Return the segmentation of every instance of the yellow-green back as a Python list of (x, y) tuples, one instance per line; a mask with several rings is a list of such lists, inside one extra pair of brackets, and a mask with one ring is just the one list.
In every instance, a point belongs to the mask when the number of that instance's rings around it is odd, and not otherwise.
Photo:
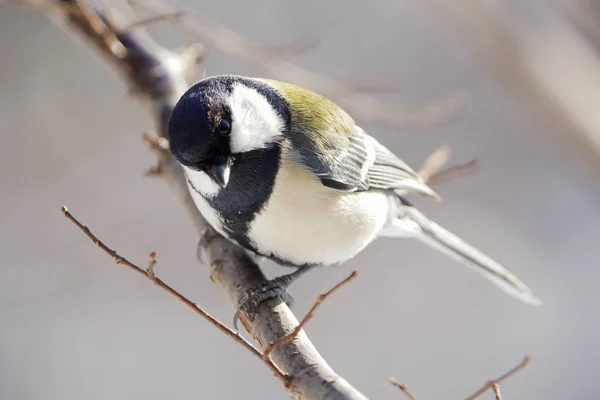
[(273, 86), (288, 103), (291, 114), (291, 131), (310, 131), (314, 145), (323, 150), (344, 148), (348, 143), (348, 136), (355, 135), (355, 121), (343, 109), (333, 102), (317, 93), (297, 85), (270, 79), (256, 78)]

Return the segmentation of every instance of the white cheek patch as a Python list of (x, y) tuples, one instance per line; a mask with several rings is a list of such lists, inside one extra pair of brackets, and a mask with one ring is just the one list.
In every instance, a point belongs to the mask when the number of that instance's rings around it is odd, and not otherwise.
[(209, 196), (216, 195), (222, 188), (216, 183), (205, 173), (201, 171), (196, 171), (187, 167), (183, 166), (185, 172), (188, 178), (189, 183), (192, 187), (191, 189), (199, 192), (205, 196)]
[(232, 115), (232, 129), (230, 143), (230, 148), (233, 153), (241, 153), (256, 149), (264, 148), (268, 144), (274, 141), (276, 137), (281, 135), (282, 130), (284, 126), (284, 122), (264, 96), (259, 93), (255, 90), (237, 82), (233, 88), (229, 103)]

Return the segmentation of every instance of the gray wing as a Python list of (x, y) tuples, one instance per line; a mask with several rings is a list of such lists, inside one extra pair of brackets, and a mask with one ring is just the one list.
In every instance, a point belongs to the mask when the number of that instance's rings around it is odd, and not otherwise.
[(297, 143), (293, 144), (303, 163), (318, 177), (324, 185), (338, 190), (349, 191), (376, 189), (385, 190), (402, 189), (413, 190), (435, 198), (439, 197), (423, 180), (416, 172), (384, 146), (375, 139), (367, 134), (359, 127), (355, 125), (355, 133), (344, 137), (344, 141), (338, 140), (335, 146), (322, 146), (318, 149), (311, 143)]

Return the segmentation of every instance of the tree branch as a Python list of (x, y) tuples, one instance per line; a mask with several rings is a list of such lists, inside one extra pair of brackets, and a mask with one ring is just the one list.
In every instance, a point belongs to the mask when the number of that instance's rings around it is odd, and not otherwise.
[[(164, 148), (170, 114), (178, 99), (189, 86), (185, 78), (190, 68), (176, 54), (158, 45), (141, 34), (142, 30), (121, 30), (117, 24), (115, 12), (109, 13), (99, 4), (84, 3), (90, 7), (84, 11), (80, 6), (83, 0), (74, 3), (67, 0), (58, 2), (65, 8), (51, 7), (50, 17), (64, 26), (68, 33), (77, 35), (91, 49), (109, 63), (124, 81), (134, 96), (148, 106), (156, 124), (156, 140), (147, 140), (152, 136), (147, 134), (146, 141), (154, 143), (158, 161), (155, 171), (164, 177), (180, 199), (200, 238), (198, 247), (200, 259), (211, 268), (211, 278), (227, 296), (232, 304), (237, 308), (237, 298), (248, 290), (266, 279), (258, 267), (242, 248), (236, 246), (215, 232), (198, 212), (188, 191), (186, 181), (180, 166)], [(304, 332), (300, 330), (293, 340), (272, 350), (269, 358), (287, 378), (287, 390), (291, 397), (307, 399), (367, 399), (335, 372), (321, 356)], [(276, 341), (293, 333), (298, 324), (297, 319), (286, 305), (279, 301), (271, 301), (259, 306), (252, 321), (242, 315), (241, 322), (264, 350)], [(121, 51), (112, 42), (115, 37), (125, 50)], [(237, 335), (226, 327), (222, 327), (228, 335)], [(95, 13), (91, 16), (90, 9)]]
[[(21, 3), (40, 7), (72, 37), (84, 43), (88, 49), (105, 60), (124, 82), (133, 96), (147, 106), (154, 120), (156, 136), (146, 135), (145, 139), (157, 154), (158, 164), (151, 172), (164, 178), (179, 198), (199, 237), (198, 253), (201, 260), (211, 268), (211, 278), (221, 289), (237, 309), (237, 298), (266, 279), (252, 258), (241, 248), (232, 244), (213, 230), (197, 210), (189, 193), (183, 171), (167, 150), (167, 128), (170, 115), (176, 102), (190, 84), (187, 79), (196, 63), (202, 59), (203, 47), (195, 46), (178, 53), (163, 48), (149, 38), (140, 25), (163, 21), (170, 18), (160, 17), (136, 23), (121, 21), (122, 15), (106, 8), (100, 0), (55, 0), (47, 2)], [(189, 306), (268, 364), (275, 375), (284, 381), (290, 397), (308, 399), (365, 399), (367, 398), (336, 373), (321, 356), (302, 329), (322, 301), (333, 291), (354, 278), (354, 274), (331, 291), (321, 296), (311, 311), (300, 324), (287, 306), (278, 299), (259, 305), (252, 320), (242, 315), (242, 323), (262, 349), (266, 349), (266, 357), (254, 346), (173, 289), (154, 275), (156, 255), (151, 253), (148, 269), (144, 270), (120, 256), (97, 240), (88, 229), (79, 223), (64, 209), (65, 215), (78, 226), (99, 246), (117, 261), (142, 274)], [(381, 120), (384, 116), (395, 115), (394, 125), (430, 122), (456, 112), (456, 104), (447, 102), (429, 108), (415, 118), (408, 118), (410, 113), (398, 107), (387, 107), (366, 96), (355, 93), (329, 79), (300, 69), (284, 60), (278, 55), (240, 37), (218, 25), (208, 24), (202, 34), (207, 43), (251, 61), (269, 54), (267, 69), (280, 75), (287, 70), (289, 79), (302, 82), (308, 80), (323, 89), (324, 94), (342, 93), (346, 102), (357, 117), (367, 120)]]

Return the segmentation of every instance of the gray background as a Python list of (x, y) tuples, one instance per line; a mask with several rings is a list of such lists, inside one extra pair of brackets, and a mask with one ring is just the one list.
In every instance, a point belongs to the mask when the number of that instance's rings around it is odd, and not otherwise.
[[(478, 156), (485, 166), (480, 173), (436, 188), (445, 200), (439, 204), (421, 198), (415, 200), (430, 216), (500, 260), (534, 289), (546, 304), (539, 309), (513, 300), (471, 271), (414, 241), (379, 240), (350, 262), (338, 268), (314, 271), (292, 287), (296, 315), (303, 315), (317, 296), (356, 268), (360, 277), (326, 302), (306, 331), (333, 368), (372, 398), (403, 398), (387, 381), (391, 374), (408, 385), (420, 399), (461, 399), (529, 354), (535, 358), (531, 367), (501, 386), (505, 399), (597, 399), (600, 386), (597, 377), (600, 364), (598, 304), (599, 192), (596, 181), (581, 178), (573, 159), (564, 156), (511, 93), (419, 1), (235, 1), (203, 1), (202, 11), (250, 38), (271, 45), (308, 35), (322, 36), (321, 46), (295, 59), (302, 66), (349, 82), (383, 76), (403, 91), (381, 99), (417, 104), (441, 97), (457, 89), (469, 90), (474, 107), (458, 121), (421, 132), (384, 130), (368, 123), (363, 125), (415, 168), (433, 148), (449, 142), (458, 162)], [(142, 177), (155, 158), (141, 142), (141, 132), (153, 128), (145, 110), (125, 95), (125, 88), (107, 69), (40, 14), (0, 8), (0, 132), (0, 399), (139, 399), (286, 398), (281, 385), (258, 360), (171, 297), (108, 258), (60, 215), (63, 203), (118, 252), (143, 265), (150, 250), (159, 252), (158, 275), (227, 323), (234, 312), (195, 260), (195, 235), (177, 203), (162, 181)], [(229, 73), (258, 74), (262, 72), (212, 51), (205, 65), (208, 74)], [(165, 43), (176, 44), (180, 37), (161, 28)], [(269, 277), (288, 271), (267, 266)]]

